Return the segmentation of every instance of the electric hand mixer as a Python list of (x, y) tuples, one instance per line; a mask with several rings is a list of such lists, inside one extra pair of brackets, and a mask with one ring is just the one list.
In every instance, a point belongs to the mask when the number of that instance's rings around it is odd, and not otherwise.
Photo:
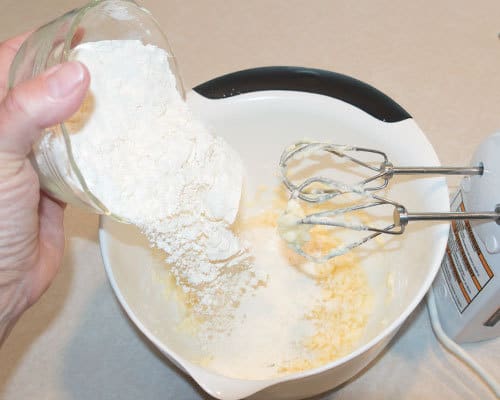
[[(500, 336), (500, 308), (497, 303), (500, 296), (500, 282), (497, 278), (500, 258), (500, 133), (496, 133), (485, 140), (477, 149), (472, 161), (472, 167), (395, 167), (384, 152), (370, 148), (313, 142), (298, 142), (285, 149), (280, 160), (280, 165), (283, 182), (291, 194), (289, 208), (281, 220), (279, 230), (282, 237), (294, 251), (315, 262), (323, 262), (352, 250), (383, 234), (398, 235), (403, 234), (408, 223), (415, 221), (454, 221), (448, 244), (448, 250), (435, 283), (439, 312), (442, 316), (444, 328), (457, 341), (474, 341)], [(465, 176), (453, 201), (451, 212), (409, 212), (404, 205), (374, 193), (385, 189), (394, 175), (430, 175), (460, 175)], [(310, 240), (309, 231), (316, 226), (345, 229), (365, 236), (319, 254), (311, 253), (304, 244)], [(291, 164), (321, 156), (326, 157), (330, 168), (333, 162), (334, 176), (307, 176), (297, 182), (292, 179)], [(377, 209), (384, 222), (349, 218), (352, 214), (361, 213)], [(320, 210), (314, 209), (309, 215), (296, 205), (300, 200), (307, 204), (320, 205)], [(331, 201), (340, 199), (348, 195), (350, 204), (331, 207)], [(347, 170), (356, 178), (349, 182), (343, 181), (342, 172)], [(335, 168), (340, 166), (342, 170), (335, 176)]]
[[(289, 236), (284, 238), (298, 253), (315, 262), (324, 262), (332, 258), (343, 254), (363, 244), (381, 234), (402, 234), (410, 221), (483, 220), (493, 220), (500, 224), (500, 204), (495, 205), (495, 209), (489, 212), (429, 212), (409, 213), (404, 205), (389, 199), (372, 194), (374, 192), (386, 188), (393, 175), (414, 175), (418, 174), (483, 176), (484, 165), (480, 164), (474, 167), (395, 167), (384, 152), (378, 150), (361, 147), (314, 142), (299, 142), (285, 149), (280, 160), (280, 165), (283, 182), (290, 192), (292, 199), (299, 199), (309, 203), (323, 203), (338, 196), (355, 193), (359, 195), (360, 201), (349, 207), (340, 207), (317, 212), (303, 216), (299, 216), (293, 221), (288, 221), (300, 225), (318, 225), (344, 228), (359, 231), (374, 232), (361, 239), (344, 245), (320, 256), (305, 252), (300, 245), (295, 245)], [(292, 182), (289, 177), (288, 168), (291, 160), (304, 158), (322, 152), (328, 153), (332, 160), (339, 159), (346, 160), (355, 166), (364, 169), (367, 174), (358, 181), (349, 183), (340, 181), (334, 178), (319, 176), (310, 177), (298, 184)], [(374, 224), (350, 223), (339, 217), (350, 213), (389, 205), (392, 209), (393, 221), (389, 224), (381, 227)], [(355, 155), (363, 153), (378, 156), (381, 162), (367, 162)]]

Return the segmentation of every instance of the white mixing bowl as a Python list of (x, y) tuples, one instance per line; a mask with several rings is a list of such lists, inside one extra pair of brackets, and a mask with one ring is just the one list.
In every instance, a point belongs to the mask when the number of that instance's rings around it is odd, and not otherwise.
[[(422, 299), (438, 271), (448, 237), (448, 224), (412, 223), (403, 237), (392, 239), (386, 251), (364, 255), (361, 262), (375, 293), (374, 311), (368, 323), (366, 334), (358, 347), (348, 355), (318, 368), (269, 380), (242, 380), (225, 377), (189, 362), (193, 351), (188, 341), (174, 328), (179, 317), (175, 303), (164, 294), (164, 285), (148, 270), (158, 264), (147, 242), (134, 227), (121, 224), (107, 218), (101, 218), (100, 241), (105, 267), (113, 289), (128, 315), (137, 326), (167, 357), (188, 374), (207, 392), (219, 399), (261, 398), (266, 399), (297, 399), (307, 397), (332, 389), (352, 377), (369, 364), (389, 342), (404, 321)], [(188, 95), (188, 102), (196, 113), (219, 135), (224, 137), (239, 151), (248, 170), (248, 191), (262, 184), (273, 186), (278, 184), (277, 163), (284, 146), (303, 138), (376, 148), (385, 151), (394, 165), (440, 165), (437, 156), (425, 136), (408, 114), (389, 98), (373, 88), (349, 77), (329, 72), (301, 68), (271, 67), (244, 71), (221, 77), (199, 86)], [(415, 211), (449, 211), (447, 187), (444, 178), (407, 178), (395, 177), (387, 195)]]

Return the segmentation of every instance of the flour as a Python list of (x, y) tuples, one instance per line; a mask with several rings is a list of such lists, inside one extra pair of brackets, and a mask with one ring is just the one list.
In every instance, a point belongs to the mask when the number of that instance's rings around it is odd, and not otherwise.
[(169, 66), (169, 55), (161, 49), (132, 40), (90, 42), (79, 45), (71, 52), (70, 59), (80, 61), (86, 65), (92, 76), (89, 94), (80, 110), (67, 123), (75, 160), (91, 192), (114, 214), (138, 226), (147, 236), (153, 245), (165, 251), (166, 259), (176, 280), (197, 312), (209, 316), (216, 306), (236, 300), (238, 291), (252, 278), (246, 249), (230, 228), (238, 212), (244, 170), (239, 156), (223, 139), (213, 136), (192, 114), (176, 88), (176, 80)]
[[(353, 339), (364, 330), (366, 312), (362, 308), (367, 286), (359, 273), (351, 280), (349, 272), (357, 266), (352, 262), (346, 264), (345, 271), (334, 280), (336, 265), (323, 266), (318, 278), (307, 269), (313, 270), (281, 241), (277, 231), (278, 218), (288, 199), (279, 195), (279, 202), (268, 211), (263, 206), (256, 217), (245, 215), (245, 206), (239, 212), (243, 178), (243, 165), (237, 153), (222, 139), (211, 135), (207, 128), (193, 115), (177, 90), (175, 76), (170, 72), (168, 55), (161, 49), (137, 41), (119, 40), (80, 44), (72, 51), (70, 59), (82, 61), (88, 68), (92, 76), (89, 94), (79, 111), (67, 122), (74, 158), (89, 189), (112, 213), (138, 226), (154, 247), (161, 250), (166, 262), (165, 269), (169, 288), (172, 277), (179, 291), (174, 292), (186, 307), (178, 306), (188, 314), (176, 327), (180, 335), (194, 339), (193, 348), (199, 349), (199, 359), (190, 360), (225, 375), (247, 379), (260, 379), (323, 365), (354, 347)], [(308, 240), (309, 231), (297, 236), (294, 219), (286, 231), (289, 240)], [(67, 169), (66, 182), (81, 190), (79, 180)], [(41, 141), (40, 146), (51, 145), (64, 156), (64, 144)], [(354, 292), (357, 301), (349, 300)], [(323, 241), (330, 245), (331, 237)]]
[(272, 227), (259, 227), (247, 230), (244, 234), (252, 244), (252, 251), (255, 256), (254, 265), (258, 273), (267, 274), (266, 285), (258, 288), (252, 295), (243, 296), (235, 316), (235, 322), (232, 330), (225, 335), (217, 336), (209, 346), (211, 356), (206, 366), (224, 375), (242, 379), (261, 379), (276, 376), (281, 367), (300, 358), (307, 358), (307, 353), (302, 343), (314, 333), (314, 322), (305, 318), (305, 313), (321, 300), (322, 291), (309, 276), (290, 265), (284, 254), (293, 255), (291, 250), (287, 249)]

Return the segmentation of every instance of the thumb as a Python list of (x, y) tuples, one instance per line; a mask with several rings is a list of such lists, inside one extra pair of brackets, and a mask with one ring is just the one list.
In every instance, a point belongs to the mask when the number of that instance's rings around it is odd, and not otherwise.
[(77, 111), (83, 101), (90, 82), (89, 72), (84, 65), (78, 62), (67, 62), (55, 66), (33, 79), (20, 84), (8, 92), (6, 96), (0, 104), (0, 153), (8, 153), (24, 157), (31, 151), (32, 146), (43, 129), (63, 121)]

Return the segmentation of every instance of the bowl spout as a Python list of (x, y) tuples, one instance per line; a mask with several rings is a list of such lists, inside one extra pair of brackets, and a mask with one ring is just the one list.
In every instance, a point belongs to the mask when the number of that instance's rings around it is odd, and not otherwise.
[(184, 364), (183, 366), (186, 371), (198, 384), (202, 389), (215, 398), (222, 400), (237, 400), (246, 398), (264, 389), (277, 382), (277, 379), (257, 380), (246, 380), (227, 377), (207, 370), (194, 364)]

